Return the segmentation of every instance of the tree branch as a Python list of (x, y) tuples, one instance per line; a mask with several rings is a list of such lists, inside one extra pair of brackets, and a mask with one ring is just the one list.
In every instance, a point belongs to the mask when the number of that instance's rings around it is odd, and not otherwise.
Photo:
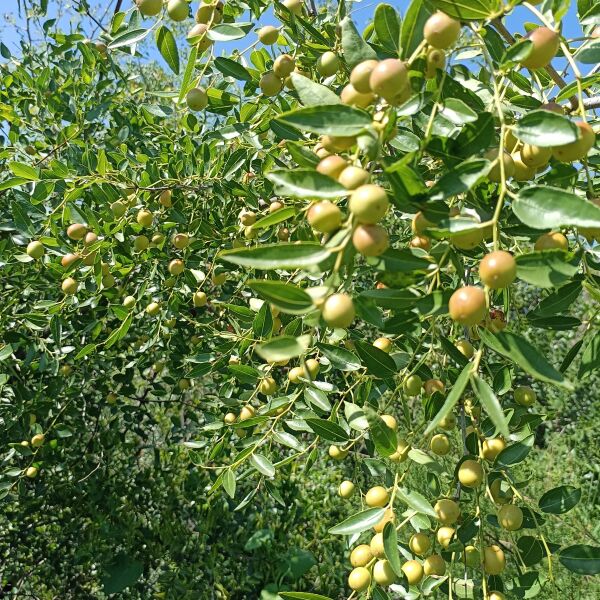
[(124, 0), (117, 0), (117, 2), (115, 6), (114, 13), (115, 14), (119, 12), (121, 8), (122, 2)]

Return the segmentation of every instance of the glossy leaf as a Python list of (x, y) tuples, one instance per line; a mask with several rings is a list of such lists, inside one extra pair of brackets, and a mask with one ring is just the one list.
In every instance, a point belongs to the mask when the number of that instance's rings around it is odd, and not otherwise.
[(398, 548), (398, 539), (395, 524), (391, 522), (387, 522), (383, 530), (383, 540), (385, 556), (393, 570), (398, 577), (402, 577), (403, 573), (401, 567), (401, 563)]
[(300, 130), (322, 135), (341, 136), (356, 136), (362, 133), (373, 122), (371, 117), (366, 111), (342, 104), (335, 106), (313, 106), (294, 110), (278, 116), (276, 121)]
[(313, 81), (301, 74), (293, 72), (291, 78), (295, 89), (303, 105), (308, 106), (335, 105), (341, 103), (340, 97), (328, 87)]
[(471, 384), (476, 396), (495, 426), (504, 438), (508, 439), (509, 433), (508, 421), (499, 402), (490, 386), (481, 378), (476, 375), (471, 379)]
[(294, 285), (280, 281), (270, 280), (250, 280), (245, 284), (252, 289), (262, 298), (282, 311), (291, 314), (303, 314), (314, 307), (311, 297), (302, 289)]
[(340, 22), (342, 42), (342, 48), (345, 61), (349, 68), (352, 68), (361, 62), (371, 59), (377, 59), (376, 53), (364, 40), (361, 36), (352, 20), (347, 17)]
[(336, 443), (343, 443), (348, 441), (348, 436), (342, 427), (336, 423), (324, 419), (310, 418), (305, 421), (312, 431), (324, 439)]
[(267, 177), (275, 184), (275, 190), (278, 195), (297, 198), (306, 198), (335, 199), (344, 197), (348, 195), (348, 190), (335, 180), (312, 169), (296, 169), (294, 170), (282, 169), (270, 172)]
[(529, 144), (541, 147), (550, 147), (563, 145), (571, 143), (578, 139), (578, 129), (570, 119), (564, 116), (551, 111), (543, 110), (536, 110), (528, 113), (519, 120), (514, 127), (513, 131), (515, 136), (523, 142)]
[(567, 512), (577, 505), (581, 498), (581, 489), (570, 486), (561, 486), (547, 491), (543, 494), (538, 503), (541, 510), (546, 513), (557, 514), (562, 514)]
[(397, 446), (397, 438), (396, 433), (393, 429), (389, 428), (383, 420), (369, 405), (365, 404), (363, 408), (368, 421), (371, 438), (375, 445), (377, 452), (383, 456), (389, 456), (396, 452)]
[(295, 269), (311, 267), (329, 257), (329, 251), (316, 243), (305, 242), (301, 244), (287, 244), (283, 243), (245, 248), (239, 248), (222, 251), (219, 255), (220, 259), (239, 265), (263, 270), (284, 269)]
[(385, 379), (394, 377), (397, 371), (395, 362), (387, 353), (366, 342), (360, 341), (356, 341), (355, 346), (356, 350), (363, 364), (367, 367), (367, 371), (374, 376)]
[(600, 573), (600, 547), (596, 547), (588, 545), (580, 544), (562, 549), (559, 554), (559, 560), (561, 564), (573, 572), (584, 575), (595, 575)]
[(282, 336), (276, 337), (262, 344), (256, 346), (256, 351), (259, 356), (269, 362), (277, 362), (297, 357), (305, 353), (310, 343), (311, 335), (298, 336), (300, 337)]
[(381, 508), (370, 508), (354, 515), (345, 520), (328, 530), (330, 534), (339, 535), (350, 535), (363, 532), (379, 522), (383, 517), (385, 513), (385, 509)]
[(156, 43), (160, 53), (170, 68), (175, 74), (179, 74), (180, 65), (179, 64), (179, 55), (175, 38), (172, 32), (165, 26), (162, 25), (157, 30), (155, 35)]

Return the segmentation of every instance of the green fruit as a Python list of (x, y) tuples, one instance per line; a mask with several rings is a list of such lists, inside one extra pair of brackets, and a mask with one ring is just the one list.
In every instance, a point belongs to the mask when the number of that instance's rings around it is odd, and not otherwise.
[(532, 42), (533, 46), (528, 57), (520, 62), (522, 66), (531, 69), (536, 69), (544, 67), (548, 65), (556, 55), (560, 44), (560, 35), (546, 27), (539, 27), (527, 34), (526, 38)]
[(146, 313), (151, 316), (155, 316), (159, 314), (161, 307), (159, 302), (152, 302), (147, 305), (146, 309)]
[(367, 184), (370, 178), (370, 173), (363, 168), (350, 165), (345, 167), (337, 177), (339, 183), (343, 185), (346, 189), (353, 190), (363, 185)]
[(178, 259), (174, 259), (169, 263), (168, 270), (171, 275), (176, 276), (180, 275), (184, 270), (184, 263), (182, 260)]
[(148, 228), (152, 226), (153, 218), (153, 213), (146, 209), (141, 209), (137, 214), (136, 219), (137, 223), (143, 227)]
[(403, 384), (403, 388), (405, 392), (408, 396), (416, 396), (421, 393), (422, 384), (422, 380), (420, 376), (416, 375), (409, 375), (405, 380)]
[(373, 69), (379, 64), (377, 60), (370, 59), (372, 60), (367, 60), (360, 63), (352, 70), (350, 77), (350, 83), (356, 91), (361, 94), (371, 94), (372, 92), (370, 85), (370, 79)]
[(547, 165), (552, 155), (552, 148), (541, 147), (528, 144), (524, 144), (520, 151), (520, 155), (523, 163), (529, 167), (537, 168)]
[(133, 308), (136, 304), (136, 300), (134, 296), (129, 295), (124, 298), (122, 305), (129, 310)]
[(186, 95), (186, 103), (189, 108), (194, 111), (199, 111), (204, 109), (208, 104), (208, 96), (206, 91), (202, 88), (196, 88), (190, 89)]
[(497, 516), (498, 520), (501, 527), (509, 531), (515, 531), (521, 528), (523, 521), (523, 511), (518, 506), (511, 504), (507, 504), (499, 508)]
[(360, 544), (359, 546), (355, 547), (351, 553), (350, 558), (350, 564), (354, 567), (363, 567), (367, 565), (372, 560), (373, 556), (370, 546), (366, 544)]
[(437, 434), (431, 439), (430, 446), (431, 451), (438, 456), (442, 456), (446, 455), (450, 451), (451, 447), (450, 441), (447, 435), (443, 434)]
[(453, 293), (449, 301), (449, 313), (451, 318), (462, 325), (468, 327), (481, 323), (485, 317), (487, 313), (486, 297), (483, 289), (475, 286), (464, 286)]
[(322, 313), (323, 319), (328, 326), (334, 328), (346, 328), (350, 326), (354, 320), (355, 316), (355, 311), (352, 299), (350, 296), (344, 293), (337, 293), (328, 297), (323, 304)]
[(422, 580), (423, 576), (423, 567), (418, 561), (414, 560), (409, 560), (403, 564), (401, 568), (410, 586), (411, 585), (416, 585)]
[(442, 556), (438, 554), (435, 554), (428, 557), (424, 560), (423, 565), (424, 574), (428, 576), (432, 575), (443, 576), (446, 570), (446, 565), (444, 560)]
[(142, 15), (147, 16), (154, 16), (158, 14), (161, 10), (163, 5), (163, 0), (136, 0), (136, 4), (138, 9)]
[(409, 541), (409, 547), (412, 552), (417, 555), (422, 556), (426, 554), (430, 550), (431, 544), (429, 537), (424, 533), (420, 532), (412, 535)]
[(312, 228), (321, 233), (330, 233), (340, 228), (342, 218), (342, 214), (338, 206), (327, 200), (323, 200), (312, 205), (307, 213), (307, 219)]
[(393, 99), (408, 85), (408, 70), (405, 63), (398, 59), (390, 59), (381, 60), (370, 74), (369, 84), (372, 92), (382, 97), (387, 100)]
[(396, 576), (388, 560), (382, 559), (376, 562), (373, 568), (373, 578), (378, 585), (384, 586), (388, 586), (396, 581)]
[(461, 27), (460, 21), (455, 19), (440, 11), (438, 11), (429, 17), (424, 26), (423, 35), (429, 45), (439, 49), (446, 49), (455, 43), (460, 33)]
[(463, 486), (470, 488), (476, 488), (480, 486), (483, 480), (484, 474), (482, 466), (475, 460), (468, 459), (461, 463), (458, 472), (458, 479)]
[(149, 247), (150, 241), (147, 236), (143, 235), (139, 235), (141, 236), (137, 236), (134, 240), (134, 250), (138, 252), (141, 252), (145, 250)]
[(223, 10), (224, 6), (222, 1), (216, 1), (218, 2), (207, 3), (201, 2), (195, 16), (196, 22), (200, 24), (208, 24), (215, 25), (220, 24), (223, 18)]
[(258, 30), (257, 34), (260, 41), (262, 43), (265, 45), (272, 45), (276, 43), (278, 39), (279, 35), (279, 29), (273, 26), (267, 25)]
[(427, 79), (434, 79), (436, 76), (438, 70), (444, 70), (446, 63), (446, 57), (444, 51), (440, 49), (433, 48), (428, 51), (427, 55), (427, 59), (425, 75)]
[(193, 303), (195, 307), (202, 307), (206, 305), (207, 303), (207, 294), (201, 291), (198, 291), (194, 293), (193, 298)]
[(28, 245), (26, 251), (27, 255), (34, 259), (39, 259), (45, 254), (45, 249), (42, 243), (38, 241), (31, 241)]
[(285, 0), (281, 3), (293, 14), (299, 16), (302, 14), (303, 2), (302, 0)]
[(26, 477), (27, 477), (32, 479), (37, 477), (38, 473), (38, 468), (33, 466), (31, 466), (26, 469), (25, 473)]
[(514, 174), (513, 176), (514, 180), (520, 182), (532, 180), (535, 178), (536, 172), (536, 168), (527, 166), (523, 161), (521, 157), (521, 152), (514, 152), (511, 156), (513, 160), (514, 168)]
[(167, 6), (167, 12), (170, 18), (175, 21), (179, 22), (183, 21), (188, 18), (189, 14), (189, 4), (184, 0), (169, 0)]
[(335, 53), (331, 51), (327, 51), (318, 58), (316, 67), (319, 74), (324, 77), (329, 77), (333, 75), (338, 71), (340, 66), (340, 62), (339, 58)]
[(341, 483), (338, 489), (338, 493), (342, 498), (347, 499), (353, 495), (355, 490), (355, 486), (353, 482), (346, 480)]
[(386, 191), (378, 185), (370, 184), (366, 184), (356, 189), (352, 194), (349, 201), (349, 209), (358, 223), (369, 224), (375, 224), (381, 220), (385, 215), (389, 206), (389, 202)]
[(353, 569), (349, 575), (348, 580), (348, 585), (353, 591), (361, 592), (369, 588), (371, 581), (371, 575), (368, 569), (364, 567), (358, 567)]
[(485, 548), (484, 551), (484, 572), (490, 575), (498, 575), (505, 569), (505, 556), (503, 551), (498, 545), (493, 545)]
[(282, 80), (287, 77), (294, 71), (295, 65), (295, 59), (288, 54), (284, 54), (277, 57), (274, 62), (273, 67), (273, 73)]
[(123, 216), (127, 210), (127, 206), (122, 202), (120, 201), (116, 201), (111, 204), (111, 210), (115, 218), (119, 218)]
[(62, 281), (61, 287), (63, 292), (68, 295), (73, 295), (77, 292), (78, 288), (78, 282), (73, 278), (69, 277)]
[(262, 92), (265, 96), (270, 97), (277, 95), (282, 89), (283, 85), (281, 78), (277, 76), (274, 72), (268, 71), (262, 75), (259, 82), (259, 86)]
[(378, 256), (384, 253), (389, 246), (389, 237), (387, 231), (382, 227), (378, 225), (358, 225), (353, 232), (352, 241), (355, 248), (358, 252), (364, 256), (371, 257)]
[(579, 130), (580, 138), (574, 142), (553, 148), (553, 154), (556, 159), (562, 162), (574, 162), (585, 158), (595, 143), (595, 134), (588, 122), (578, 121), (575, 124)]
[[(498, 151), (498, 148), (492, 148), (485, 154), (485, 158), (494, 164), (488, 174), (488, 179), (493, 182), (499, 183), (501, 180), (501, 169)], [(514, 175), (515, 169), (512, 157), (506, 150), (503, 154), (504, 172), (505, 179), (508, 179)]]
[(208, 29), (207, 25), (203, 23), (198, 23), (190, 29), (187, 35), (187, 41), (192, 45), (197, 45), (199, 51), (202, 52), (209, 48), (213, 43), (211, 39), (207, 36)]
[(173, 245), (178, 249), (185, 249), (189, 245), (190, 241), (189, 235), (184, 233), (178, 233), (173, 236), (172, 241)]
[(458, 504), (453, 500), (442, 498), (436, 502), (434, 508), (438, 521), (444, 525), (452, 525), (457, 521), (460, 515), (460, 509)]
[(536, 402), (537, 396), (535, 392), (531, 387), (527, 386), (520, 386), (515, 389), (514, 394), (514, 398), (517, 403), (523, 406), (527, 407), (531, 406)]
[(45, 436), (42, 432), (42, 434), (37, 434), (32, 437), (31, 442), (31, 446), (35, 448), (38, 448), (42, 446), (45, 440)]

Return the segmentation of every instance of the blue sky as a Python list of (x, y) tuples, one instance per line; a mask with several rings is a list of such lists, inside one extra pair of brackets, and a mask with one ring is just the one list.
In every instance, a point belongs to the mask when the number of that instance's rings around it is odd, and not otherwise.
[[(0, 40), (18, 55), (18, 44), (20, 37), (19, 29), (23, 32), (25, 25), (25, 21), (18, 13), (19, 0), (0, 0), (0, 14), (2, 18), (0, 22)], [(533, 16), (526, 8), (518, 7), (505, 20), (508, 29), (512, 32), (524, 32), (524, 22), (536, 22)], [(353, 17), (359, 28), (364, 27), (372, 16), (378, 3), (365, 1), (353, 4)], [(576, 12), (576, 1), (572, 0), (569, 12), (563, 20), (563, 32), (567, 38), (574, 38), (582, 35), (581, 29), (578, 23)], [(234, 48), (245, 48), (252, 40), (252, 31), (246, 38), (228, 43), (218, 43), (215, 49), (217, 55), (227, 55)], [(403, 15), (409, 3), (409, 0), (387, 0)], [(158, 60), (166, 69), (166, 66), (152, 44), (147, 44), (147, 50), (149, 57)], [(56, 15), (56, 7), (58, 3), (67, 4), (62, 0), (49, 0), (49, 6), (48, 19)], [(263, 17), (259, 24), (276, 24), (272, 12), (268, 11)], [(123, 7), (127, 10), (131, 5), (133, 0), (124, 0)], [(61, 23), (64, 29), (70, 29), (70, 24), (66, 18)], [(94, 11), (97, 16), (103, 15), (104, 9)], [(85, 20), (86, 25), (91, 23), (88, 17), (81, 17)], [(11, 19), (15, 21), (16, 27), (8, 23)], [(194, 1), (192, 5), (194, 11), (198, 3)], [(107, 5), (114, 6), (114, 2), (110, 1)], [(560, 69), (561, 65), (559, 61), (557, 65)], [(106, 6), (107, 2), (101, 3)]]

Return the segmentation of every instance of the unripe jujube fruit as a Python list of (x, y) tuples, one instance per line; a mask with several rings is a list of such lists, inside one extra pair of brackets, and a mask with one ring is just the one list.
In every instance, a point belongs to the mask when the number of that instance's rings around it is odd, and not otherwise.
[(303, 0), (283, 0), (282, 4), (293, 14), (299, 17), (302, 13), (303, 4)]
[(547, 164), (551, 158), (553, 153), (552, 148), (546, 147), (542, 147), (528, 144), (524, 144), (520, 150), (520, 154), (522, 162), (529, 167), (539, 168)]
[(354, 567), (364, 567), (372, 560), (373, 556), (370, 546), (366, 544), (362, 544), (353, 549), (350, 556), (350, 564)]
[(515, 280), (517, 272), (517, 265), (513, 256), (509, 252), (499, 250), (490, 253), (484, 256), (479, 265), (479, 275), (482, 282), (487, 286), (493, 289), (499, 289), (507, 287)]
[(220, 286), (224, 284), (227, 280), (227, 273), (225, 272), (222, 272), (218, 273), (213, 273), (211, 277), (211, 281), (214, 286)]
[(550, 233), (543, 234), (537, 239), (534, 245), (534, 250), (539, 251), (558, 249), (563, 250), (568, 250), (568, 241), (566, 237), (559, 232), (548, 232)]
[(158, 14), (161, 10), (163, 5), (163, 0), (136, 0), (136, 4), (138, 9), (142, 15), (147, 16), (154, 16)]
[(373, 556), (377, 558), (385, 558), (385, 551), (383, 537), (382, 533), (378, 531), (372, 538), (370, 542), (370, 549)]
[(346, 480), (341, 483), (338, 489), (338, 493), (341, 497), (345, 499), (349, 498), (353, 495), (355, 490), (355, 486), (353, 482)]
[(330, 233), (336, 230), (340, 227), (342, 219), (342, 214), (338, 206), (326, 200), (323, 200), (312, 205), (307, 213), (307, 219), (312, 228), (321, 233)]
[(409, 396), (415, 396), (419, 394), (421, 390), (422, 386), (422, 382), (421, 377), (413, 374), (406, 378), (403, 384), (403, 388), (405, 393)]
[(348, 165), (348, 162), (343, 157), (333, 154), (322, 159), (318, 164), (316, 168), (317, 172), (328, 176), (334, 179), (338, 179), (338, 178)]
[(358, 592), (361, 592), (365, 590), (370, 586), (371, 582), (371, 575), (368, 569), (364, 567), (358, 567), (353, 569), (349, 575), (348, 580), (348, 584), (351, 589)]
[(207, 303), (207, 294), (201, 291), (198, 291), (194, 293), (193, 298), (193, 303), (195, 307), (202, 307), (206, 305)]
[(410, 586), (411, 585), (415, 585), (419, 583), (423, 577), (423, 567), (418, 561), (414, 560), (409, 560), (403, 564), (401, 568)]
[(206, 92), (203, 88), (197, 87), (190, 89), (186, 95), (186, 103), (189, 108), (194, 111), (199, 111), (204, 109), (208, 104), (208, 96)]
[(497, 515), (498, 521), (501, 527), (509, 531), (514, 531), (519, 530), (523, 522), (523, 512), (520, 507), (513, 504), (506, 504), (499, 509)]
[(439, 49), (446, 49), (455, 43), (460, 33), (461, 25), (459, 21), (440, 11), (437, 11), (427, 19), (423, 29), (423, 36), (429, 45)]
[(373, 346), (387, 353), (391, 351), (393, 344), (389, 338), (382, 337), (377, 339), (373, 342)]
[(330, 457), (335, 460), (343, 460), (348, 455), (349, 451), (338, 446), (334, 445), (330, 445), (328, 451)]
[(442, 418), (442, 419), (439, 423), (439, 427), (446, 430), (451, 430), (455, 428), (457, 423), (456, 418), (454, 414), (451, 413)]
[(453, 293), (449, 301), (449, 313), (451, 318), (462, 325), (469, 327), (480, 323), (485, 317), (487, 313), (486, 300), (484, 289), (473, 286), (464, 286)]
[(369, 489), (365, 497), (365, 503), (370, 507), (383, 507), (387, 505), (389, 501), (389, 494), (387, 490), (382, 486), (375, 486)]
[(255, 412), (256, 412), (253, 406), (249, 405), (245, 405), (241, 410), (239, 416), (239, 420), (241, 421), (245, 421), (255, 416)]
[(31, 466), (26, 469), (25, 474), (28, 478), (32, 479), (38, 476), (38, 468), (34, 466)]
[(457, 349), (465, 358), (470, 359), (474, 356), (474, 348), (472, 344), (468, 340), (462, 339), (464, 340), (459, 340), (454, 344)]
[(349, 209), (358, 223), (369, 224), (375, 224), (381, 220), (385, 215), (389, 206), (389, 202), (387, 194), (384, 189), (377, 185), (371, 184), (366, 184), (356, 189), (350, 197), (349, 204)]
[(134, 243), (134, 251), (141, 252), (145, 250), (149, 247), (150, 241), (147, 236), (143, 235), (135, 236)]
[(514, 394), (514, 398), (517, 403), (523, 406), (527, 407), (532, 406), (535, 402), (537, 398), (535, 391), (531, 387), (527, 386), (520, 386), (515, 389)]
[(536, 69), (544, 67), (548, 65), (556, 55), (559, 47), (560, 41), (559, 34), (546, 27), (539, 27), (527, 34), (526, 38), (532, 42), (533, 46), (528, 57), (520, 62), (522, 66), (531, 69)]
[(334, 75), (338, 70), (340, 66), (340, 62), (339, 58), (335, 53), (331, 51), (327, 51), (318, 58), (316, 66), (317, 70), (320, 75), (324, 77), (328, 77)]
[(174, 259), (169, 263), (168, 270), (170, 274), (175, 276), (179, 275), (183, 272), (184, 268), (184, 263), (182, 260), (178, 259)]
[(391, 461), (400, 463), (405, 461), (408, 457), (411, 447), (409, 443), (404, 439), (399, 439), (397, 444), (396, 451), (389, 457)]
[(350, 75), (350, 83), (356, 91), (362, 94), (368, 94), (372, 92), (370, 85), (370, 77), (373, 70), (378, 64), (378, 60), (371, 59), (362, 62), (355, 66)]
[(277, 390), (277, 384), (275, 380), (271, 377), (265, 377), (260, 381), (259, 386), (259, 392), (265, 395), (273, 395)]
[(351, 165), (345, 167), (337, 177), (339, 183), (343, 185), (346, 189), (353, 190), (368, 183), (370, 176), (369, 172), (362, 168)]
[(392, 522), (393, 523), (395, 519), (395, 515), (393, 509), (389, 507), (385, 509), (384, 514), (380, 521), (373, 526), (373, 530), (377, 533), (381, 533), (388, 522)]
[(513, 160), (514, 168), (514, 172), (513, 176), (514, 180), (519, 182), (528, 181), (534, 179), (536, 174), (536, 167), (530, 167), (524, 163), (521, 156), (521, 152), (518, 151), (511, 154)]
[(325, 135), (321, 137), (321, 145), (327, 150), (332, 153), (348, 150), (356, 143), (356, 138), (351, 136), (333, 136)]
[(281, 79), (270, 70), (262, 75), (259, 82), (259, 86), (263, 94), (268, 97), (275, 96), (282, 90), (283, 84)]
[(484, 474), (482, 466), (475, 460), (468, 459), (461, 464), (458, 470), (458, 479), (463, 486), (470, 488), (475, 488), (480, 486), (483, 480)]
[(431, 241), (429, 237), (423, 236), (415, 236), (410, 240), (409, 244), (411, 248), (417, 248), (421, 249), (425, 251), (429, 251), (431, 247)]
[(501, 478), (496, 479), (489, 485), (490, 493), (495, 503), (503, 505), (508, 503), (512, 501), (514, 494), (511, 488), (502, 485), (503, 481)]
[[(497, 148), (492, 148), (485, 153), (484, 157), (494, 163), (488, 174), (488, 179), (493, 182), (498, 183), (501, 181), (501, 169), (498, 150)], [(505, 179), (508, 179), (514, 175), (515, 169), (514, 163), (512, 157), (508, 152), (504, 151), (503, 155), (504, 171)]]
[(423, 385), (424, 390), (427, 395), (432, 395), (437, 392), (438, 393), (445, 394), (445, 384), (441, 380), (437, 379), (428, 379)]
[(187, 41), (192, 45), (197, 45), (198, 50), (202, 52), (206, 50), (211, 46), (213, 42), (207, 35), (208, 29), (207, 25), (203, 23), (198, 23), (190, 29), (187, 35)]
[(579, 129), (580, 138), (574, 142), (561, 146), (553, 147), (553, 156), (558, 160), (562, 162), (574, 162), (583, 159), (588, 153), (594, 145), (596, 137), (593, 128), (586, 122), (578, 121), (574, 123)]
[(178, 22), (184, 21), (189, 15), (189, 3), (185, 0), (169, 0), (167, 4), (167, 12), (170, 18), (175, 21)]
[(26, 251), (27, 255), (34, 259), (39, 259), (45, 254), (45, 249), (42, 243), (36, 240), (29, 242)]
[(127, 210), (127, 208), (125, 204), (121, 201), (116, 201), (112, 203), (110, 207), (113, 214), (115, 218), (119, 218), (123, 216)]
[(35, 448), (38, 448), (42, 446), (45, 440), (45, 435), (43, 434), (37, 434), (32, 437), (31, 442), (31, 446)]
[(146, 309), (146, 313), (151, 316), (155, 316), (159, 314), (160, 310), (161, 307), (159, 302), (152, 302), (147, 305)]
[(430, 448), (433, 453), (439, 456), (443, 456), (447, 454), (450, 450), (451, 446), (450, 441), (447, 435), (443, 434), (438, 434), (433, 436), (430, 443)]
[(124, 298), (122, 303), (124, 307), (130, 310), (135, 306), (136, 302), (136, 300), (134, 296), (129, 295)]
[(201, 2), (195, 15), (196, 23), (216, 25), (222, 22), (223, 14), (223, 10), (224, 6), (222, 1), (215, 2), (207, 3)]
[(153, 220), (153, 216), (152, 212), (146, 209), (141, 209), (136, 216), (136, 220), (138, 224), (145, 228), (151, 227)]
[(249, 226), (253, 225), (256, 221), (256, 213), (247, 209), (243, 209), (239, 214), (239, 219), (241, 224), (245, 226)]
[(289, 381), (292, 383), (299, 383), (301, 378), (303, 378), (305, 375), (304, 371), (302, 367), (294, 367), (289, 371), (287, 376)]
[(451, 499), (443, 498), (437, 501), (434, 507), (434, 510), (439, 521), (445, 525), (452, 525), (458, 520), (460, 513), (459, 505)]
[(277, 57), (274, 62), (273, 67), (273, 71), (276, 76), (282, 79), (289, 76), (294, 70), (295, 66), (295, 59), (288, 54), (284, 54)]
[(369, 83), (372, 92), (388, 100), (395, 98), (408, 84), (408, 70), (405, 63), (398, 59), (391, 58), (380, 61), (371, 72)]
[(225, 413), (224, 420), (223, 418), (224, 423), (229, 425), (233, 424), (236, 420), (237, 418), (235, 414), (231, 412), (230, 412), (226, 414)]
[(398, 426), (397, 420), (391, 415), (387, 414), (383, 414), (380, 418), (384, 421), (387, 427), (395, 431), (397, 430)]
[(262, 43), (265, 45), (272, 45), (276, 43), (278, 39), (279, 35), (279, 30), (273, 26), (267, 25), (258, 30), (257, 34), (260, 41)]
[(389, 237), (387, 231), (382, 227), (378, 225), (358, 225), (353, 232), (352, 241), (354, 246), (358, 252), (364, 256), (371, 257), (378, 256), (384, 253), (389, 246)]
[(482, 448), (482, 455), (484, 459), (492, 463), (496, 458), (506, 447), (506, 443), (502, 438), (498, 437), (498, 438), (487, 439), (483, 441)]
[(68, 295), (73, 295), (77, 292), (78, 288), (78, 283), (75, 279), (71, 277), (67, 277), (61, 284), (61, 288), (64, 293)]
[(382, 559), (376, 562), (373, 568), (373, 578), (378, 585), (384, 586), (388, 586), (396, 581), (396, 576), (388, 560)]
[(442, 557), (438, 554), (434, 554), (424, 559), (423, 566), (424, 574), (428, 576), (434, 575), (441, 576), (445, 574), (446, 570), (446, 566), (445, 562)]
[(455, 529), (451, 527), (443, 526), (438, 529), (436, 534), (436, 538), (438, 542), (444, 549), (448, 548), (451, 543), (453, 538), (455, 535)]
[(409, 541), (409, 547), (412, 552), (417, 555), (421, 556), (426, 554), (429, 550), (431, 543), (429, 537), (424, 533), (420, 532), (412, 535)]
[(441, 49), (432, 48), (427, 52), (426, 64), (426, 68), (425, 75), (427, 79), (434, 79), (436, 76), (438, 70), (443, 70), (446, 63), (446, 59), (444, 51)]
[(325, 301), (322, 308), (322, 315), (323, 319), (329, 327), (336, 328), (346, 328), (350, 326), (354, 320), (355, 316), (355, 311), (351, 296), (344, 293), (339, 293), (329, 296)]
[(491, 575), (499, 575), (504, 570), (505, 564), (505, 558), (503, 550), (498, 545), (492, 545), (484, 548), (484, 572)]
[(172, 241), (173, 245), (178, 249), (184, 249), (189, 245), (190, 241), (189, 235), (184, 233), (178, 233), (173, 236)]
[(344, 104), (361, 108), (367, 108), (375, 100), (375, 96), (372, 92), (365, 93), (361, 93), (356, 90), (352, 84), (348, 84), (341, 90), (340, 99)]
[(87, 228), (84, 224), (76, 223), (70, 225), (67, 229), (66, 233), (69, 238), (77, 241), (83, 239), (87, 232)]

